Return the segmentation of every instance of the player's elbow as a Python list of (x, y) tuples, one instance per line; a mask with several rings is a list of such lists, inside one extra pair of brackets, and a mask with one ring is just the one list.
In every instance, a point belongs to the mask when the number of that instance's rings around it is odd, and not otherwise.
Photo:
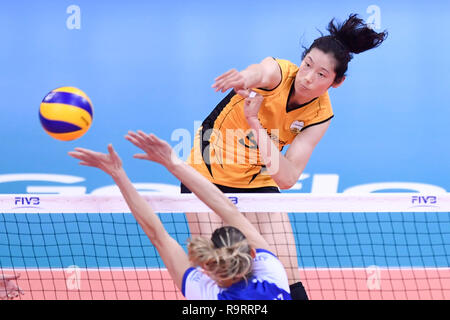
[(283, 190), (286, 190), (291, 188), (296, 184), (297, 180), (298, 179), (292, 180), (294, 179), (291, 179), (287, 180), (283, 180), (278, 183), (279, 188)]
[(147, 236), (151, 243), (157, 248), (163, 244), (169, 235), (162, 225), (157, 226), (153, 224), (145, 222), (145, 221), (138, 220), (139, 223), (144, 232)]
[(284, 183), (279, 183), (278, 186), (281, 190), (286, 190), (291, 188), (296, 184), (294, 183), (286, 183), (282, 182)]
[(297, 175), (289, 175), (287, 176), (277, 180), (278, 187), (283, 190), (286, 190), (291, 188), (297, 183), (299, 176)]

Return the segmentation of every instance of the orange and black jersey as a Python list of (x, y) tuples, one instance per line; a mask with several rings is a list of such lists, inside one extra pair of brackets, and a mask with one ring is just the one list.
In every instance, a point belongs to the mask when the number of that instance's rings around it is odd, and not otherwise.
[[(236, 188), (258, 188), (277, 185), (269, 175), (265, 173), (265, 167), (260, 158), (257, 145), (251, 129), (244, 115), (244, 98), (231, 91), (216, 107), (203, 122), (194, 139), (194, 146), (188, 159), (188, 163), (213, 183)], [(258, 115), (259, 121), (281, 152), (284, 146), (291, 144), (297, 134), (309, 127), (328, 121), (333, 117), (333, 113), (328, 92), (303, 105), (299, 105), (288, 109), (288, 98), (293, 89), (298, 67), (294, 64), (286, 60), (276, 59), (280, 67), (282, 79), (278, 86), (272, 90), (252, 89), (264, 97)]]

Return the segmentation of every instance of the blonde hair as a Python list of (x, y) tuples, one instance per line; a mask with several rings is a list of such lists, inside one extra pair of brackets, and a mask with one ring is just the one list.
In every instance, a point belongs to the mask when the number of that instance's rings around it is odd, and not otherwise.
[[(194, 265), (202, 267), (213, 280), (219, 283), (230, 280), (234, 281), (242, 279), (246, 280), (251, 276), (253, 259), (251, 253), (251, 248), (246, 238), (235, 228), (242, 236), (237, 242), (232, 240), (237, 238), (232, 235), (230, 236), (229, 229), (218, 236), (221, 243), (217, 246), (217, 239), (211, 239), (203, 237), (196, 237), (189, 240), (187, 245), (189, 258)], [(226, 228), (231, 228), (233, 227), (223, 227)]]

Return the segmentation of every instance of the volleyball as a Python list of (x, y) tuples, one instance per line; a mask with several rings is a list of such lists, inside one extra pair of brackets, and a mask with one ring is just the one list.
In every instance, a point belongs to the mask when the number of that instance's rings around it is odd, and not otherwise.
[(92, 103), (88, 96), (80, 89), (73, 87), (61, 87), (51, 91), (45, 96), (40, 105), (39, 115), (41, 124), (45, 132), (55, 139), (66, 141), (74, 140), (79, 138), (85, 134), (91, 126), (93, 118), (93, 108)]

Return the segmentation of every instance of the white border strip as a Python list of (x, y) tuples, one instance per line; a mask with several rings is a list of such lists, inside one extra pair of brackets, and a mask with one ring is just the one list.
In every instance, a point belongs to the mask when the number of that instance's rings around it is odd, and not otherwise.
[[(450, 193), (434, 194), (406, 193), (393, 193), (358, 195), (335, 194), (329, 195), (305, 194), (293, 194), (284, 193), (280, 194), (226, 194), (241, 212), (450, 212)], [(0, 213), (121, 213), (130, 212), (128, 207), (122, 196), (100, 196), (88, 195), (78, 196), (56, 195), (26, 194), (9, 194), (0, 196)], [(208, 212), (212, 211), (193, 194), (180, 194), (178, 195), (148, 195), (144, 196), (156, 212), (166, 213), (185, 212)]]

